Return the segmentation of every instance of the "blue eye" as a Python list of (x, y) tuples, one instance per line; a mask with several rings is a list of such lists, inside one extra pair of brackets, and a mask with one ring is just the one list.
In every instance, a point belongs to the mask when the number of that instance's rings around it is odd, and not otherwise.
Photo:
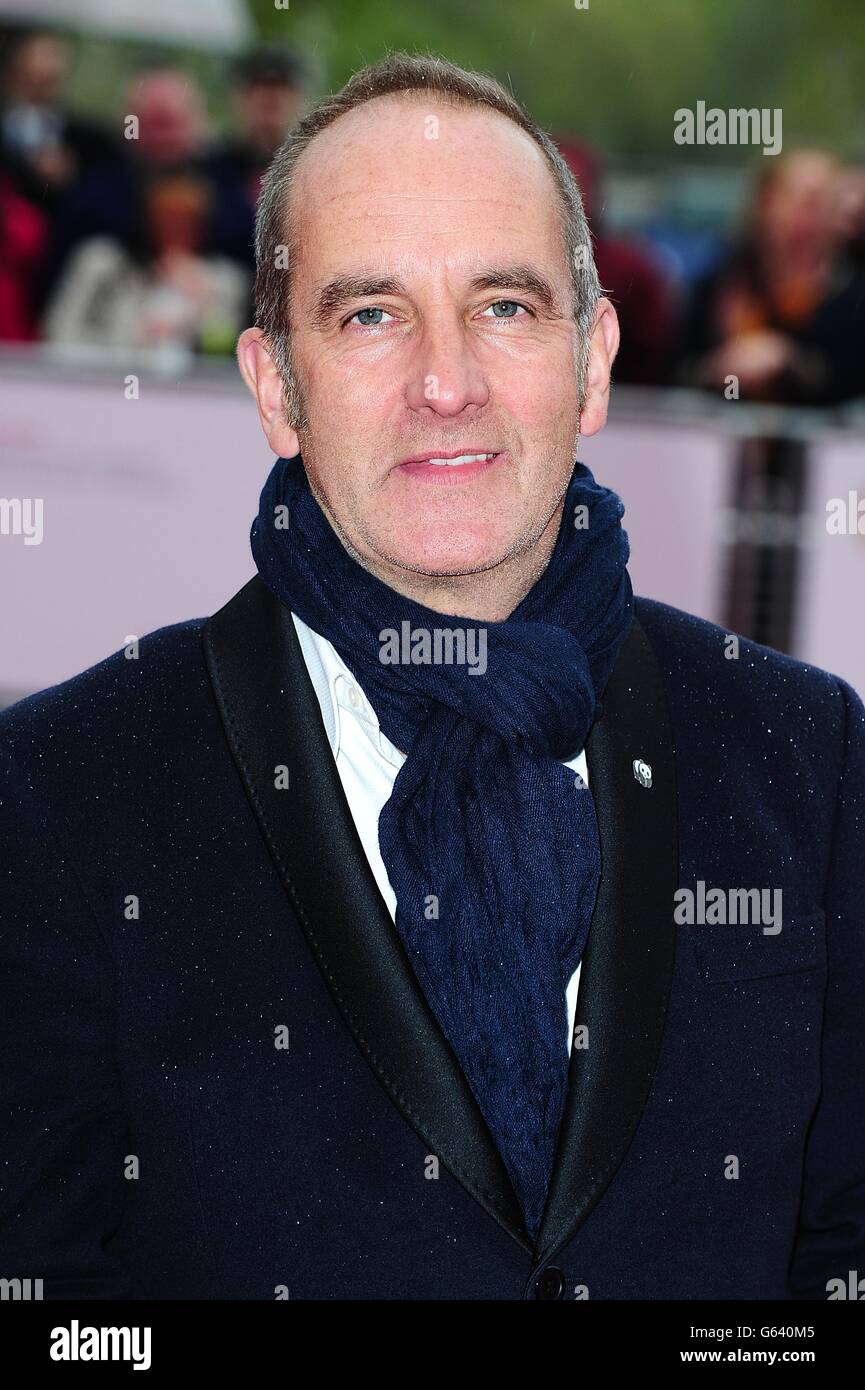
[[(349, 321), (355, 319), (359, 320), (361, 326), (376, 326), (381, 324), (387, 312), (382, 309), (374, 306), (361, 309), (354, 314)], [(378, 317), (363, 317), (365, 316), (380, 316)]]
[(500, 318), (511, 318), (516, 317), (521, 309), (525, 312), (524, 307), (516, 302), (508, 300), (498, 300), (488, 307), (493, 311), (493, 316)]

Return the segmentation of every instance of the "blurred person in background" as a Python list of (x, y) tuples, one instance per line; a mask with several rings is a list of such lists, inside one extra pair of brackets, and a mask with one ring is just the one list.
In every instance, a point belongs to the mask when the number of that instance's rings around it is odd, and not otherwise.
[(208, 222), (215, 201), (212, 186), (204, 179), (179, 171), (155, 177), (147, 186), (141, 223), (129, 245), (103, 235), (86, 240), (73, 254), (45, 319), (45, 337), (52, 342), (65, 344), (162, 348), (220, 353), (231, 351), (244, 318), (249, 290), (249, 277), (242, 267), (223, 256), (207, 254)]
[(266, 47), (254, 50), (237, 61), (234, 72), (235, 85), (234, 102), (237, 130), (213, 151), (208, 164), (210, 174), (223, 191), (227, 202), (234, 208), (241, 206), (247, 211), (245, 220), (238, 218), (236, 245), (224, 248), (248, 265), (251, 272), (254, 267), (254, 230), (255, 212), (262, 177), (277, 150), (302, 113), (306, 102), (309, 77), (306, 65), (300, 57), (284, 47)]
[(100, 124), (70, 112), (66, 97), (69, 68), (69, 44), (57, 34), (41, 31), (17, 34), (9, 43), (0, 72), (0, 341), (28, 341), (38, 337), (38, 320), (52, 281), (50, 246), (66, 195), (83, 178), (117, 157), (117, 144)]
[[(199, 249), (206, 254), (230, 256), (244, 238), (247, 219), (245, 201), (238, 193), (213, 178), (207, 146), (207, 120), (203, 98), (197, 83), (183, 73), (169, 68), (144, 71), (131, 81), (120, 118), (133, 137), (123, 140), (121, 153), (114, 162), (78, 182), (63, 203), (57, 233), (50, 252), (52, 289), (56, 286), (76, 248), (93, 237), (105, 237), (133, 253), (138, 246), (149, 215), (151, 184), (169, 174), (180, 174), (208, 183), (212, 190), (207, 221), (207, 244)], [(135, 116), (137, 124), (127, 123), (130, 116)]]
[(847, 255), (860, 274), (865, 273), (865, 164), (847, 166), (840, 173), (839, 211), (841, 239)]
[(746, 236), (723, 263), (696, 286), (683, 330), (677, 376), (682, 383), (720, 392), (735, 378), (742, 398), (779, 403), (830, 405), (858, 396), (865, 391), (865, 283), (847, 254), (841, 239), (839, 213), (840, 167), (832, 155), (816, 150), (801, 150), (773, 161), (758, 177)]
[[(203, 100), (197, 84), (180, 72), (167, 69), (142, 72), (129, 83), (118, 122), (130, 135), (123, 141), (112, 164), (77, 182), (62, 207), (62, 224), (54, 251), (58, 271), (75, 246), (93, 236), (106, 235), (124, 244), (132, 244), (142, 204), (142, 194), (150, 180), (165, 172), (197, 170), (201, 162), (206, 128)], [(130, 116), (136, 117), (136, 124), (125, 124)]]
[(579, 185), (594, 243), (594, 255), (600, 281), (616, 308), (621, 329), (621, 343), (615, 367), (615, 381), (621, 384), (651, 385), (663, 382), (669, 370), (673, 323), (671, 295), (663, 273), (655, 258), (635, 240), (609, 235), (602, 226), (602, 189), (603, 167), (599, 156), (585, 144), (569, 137), (557, 137), (556, 143)]
[(0, 168), (18, 194), (52, 213), (61, 194), (86, 172), (116, 156), (116, 144), (105, 129), (96, 122), (70, 113), (65, 95), (69, 72), (69, 46), (60, 36), (47, 32), (35, 32), (19, 36), (13, 41), (2, 69), (2, 92), (0, 96)]

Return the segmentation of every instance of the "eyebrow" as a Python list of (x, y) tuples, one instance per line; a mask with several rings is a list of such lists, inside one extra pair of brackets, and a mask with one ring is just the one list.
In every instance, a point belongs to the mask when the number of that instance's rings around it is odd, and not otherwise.
[[(351, 302), (360, 299), (373, 299), (380, 296), (398, 296), (408, 294), (405, 285), (395, 277), (364, 275), (338, 275), (327, 283), (318, 294), (312, 317), (313, 326), (320, 330), (327, 328), (334, 316)], [(552, 317), (559, 317), (561, 313), (556, 294), (550, 282), (536, 270), (523, 264), (487, 267), (471, 278), (470, 287), (473, 291), (509, 288), (532, 297), (546, 314)]]
[(405, 288), (400, 281), (392, 277), (353, 275), (340, 275), (328, 282), (318, 295), (313, 314), (313, 327), (320, 329), (326, 328), (338, 311), (354, 300), (406, 294)]
[(536, 300), (545, 313), (552, 317), (560, 316), (560, 309), (557, 296), (551, 283), (542, 275), (531, 267), (523, 264), (496, 266), (484, 270), (474, 277), (470, 283), (472, 290), (479, 290), (503, 288), (513, 289)]

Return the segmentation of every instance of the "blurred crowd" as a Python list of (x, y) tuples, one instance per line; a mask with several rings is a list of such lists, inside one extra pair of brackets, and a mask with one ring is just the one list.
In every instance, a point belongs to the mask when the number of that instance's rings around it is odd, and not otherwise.
[(865, 396), (865, 166), (847, 166), (828, 152), (803, 148), (765, 160), (753, 185), (743, 227), (709, 272), (688, 285), (676, 284), (648, 243), (609, 235), (602, 220), (601, 163), (588, 148), (569, 138), (558, 143), (582, 190), (593, 235), (600, 282), (618, 309), (623, 343), (613, 372), (616, 381), (640, 384), (670, 384), (708, 390), (731, 399), (826, 406)]
[[(60, 35), (38, 32), (19, 35), (7, 48), (0, 77), (0, 341), (22, 343), (39, 341), (83, 347), (164, 347), (214, 355), (232, 352), (238, 332), (253, 320), (254, 216), (261, 175), (309, 99), (310, 73), (304, 59), (284, 48), (254, 50), (234, 63), (227, 111), (231, 130), (218, 141), (210, 137), (202, 93), (191, 77), (168, 66), (140, 71), (129, 85), (115, 131), (73, 113), (67, 98), (71, 50)], [(614, 375), (621, 384), (688, 386), (755, 401), (832, 405), (865, 395), (865, 166), (845, 165), (828, 151), (802, 148), (763, 160), (741, 228), (707, 275), (683, 284), (648, 239), (611, 233), (604, 222), (603, 165), (594, 150), (563, 134), (557, 141), (584, 194), (601, 282), (621, 316), (622, 344)]]
[(21, 37), (6, 56), (0, 100), (0, 339), (21, 342), (42, 340), (84, 347), (173, 347), (218, 354), (232, 351), (239, 331), (253, 320), (254, 216), (260, 180), (278, 146), (305, 106), (308, 81), (306, 65), (286, 49), (254, 51), (236, 62), (232, 75), (231, 134), (219, 141), (210, 140), (202, 92), (189, 76), (168, 67), (139, 72), (129, 85), (115, 134), (70, 112), (67, 102), (69, 47), (58, 35), (38, 33)]

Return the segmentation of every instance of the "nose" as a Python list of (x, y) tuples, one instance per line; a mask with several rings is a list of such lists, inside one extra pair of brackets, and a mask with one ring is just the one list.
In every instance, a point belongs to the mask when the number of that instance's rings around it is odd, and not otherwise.
[(489, 399), (489, 385), (469, 333), (457, 312), (440, 312), (426, 320), (419, 338), (406, 389), (407, 404), (414, 411), (428, 411), (442, 417), (459, 416), (468, 406), (483, 407)]

